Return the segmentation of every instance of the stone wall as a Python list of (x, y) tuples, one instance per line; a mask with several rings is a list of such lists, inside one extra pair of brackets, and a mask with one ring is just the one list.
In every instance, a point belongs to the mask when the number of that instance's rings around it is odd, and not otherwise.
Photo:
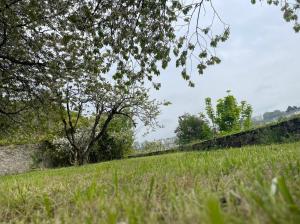
[(25, 172), (30, 170), (33, 164), (33, 160), (32, 157), (34, 153), (37, 149), (37, 145), (11, 145), (9, 146), (0, 146), (0, 175), (14, 174), (19, 173)]
[(256, 145), (277, 143), (281, 143), (300, 140), (300, 118), (296, 118), (276, 124), (263, 127), (252, 130), (242, 132), (205, 141), (198, 143), (185, 145), (173, 150), (160, 151), (129, 156), (129, 158), (149, 156), (164, 154), (175, 152), (184, 151), (210, 150), (214, 149), (236, 147), (240, 147), (248, 145)]
[(288, 142), (294, 140), (300, 140), (300, 118), (293, 119), (276, 124), (251, 130), (214, 139), (195, 144), (190, 147), (193, 150), (208, 150), (214, 148), (242, 147), (248, 145), (257, 145), (264, 144), (279, 143)]

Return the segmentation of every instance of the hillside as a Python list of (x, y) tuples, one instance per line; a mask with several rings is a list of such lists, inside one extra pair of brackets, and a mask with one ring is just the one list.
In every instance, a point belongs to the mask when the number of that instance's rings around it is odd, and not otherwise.
[(78, 167), (39, 171), (18, 175), (0, 177), (0, 223), (12, 222), (17, 223), (143, 223), (289, 223), (300, 223), (300, 142), (297, 143), (233, 149), (204, 152), (188, 152), (141, 158), (128, 159)]

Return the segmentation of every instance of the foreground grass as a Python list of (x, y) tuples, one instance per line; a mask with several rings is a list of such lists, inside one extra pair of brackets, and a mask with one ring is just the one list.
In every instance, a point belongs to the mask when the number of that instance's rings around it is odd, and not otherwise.
[(69, 168), (34, 172), (21, 175), (0, 177), (0, 222), (27, 223), (300, 223), (300, 143), (287, 144), (213, 151), (180, 153), (110, 162), (76, 168)]

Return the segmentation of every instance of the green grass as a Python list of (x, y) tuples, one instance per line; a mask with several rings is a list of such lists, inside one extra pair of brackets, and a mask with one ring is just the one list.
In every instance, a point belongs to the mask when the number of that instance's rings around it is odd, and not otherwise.
[(0, 177), (0, 222), (29, 223), (195, 223), (300, 223), (300, 142), (289, 144), (253, 147), (205, 152), (187, 152), (109, 162), (93, 165), (33, 172), (20, 175)]

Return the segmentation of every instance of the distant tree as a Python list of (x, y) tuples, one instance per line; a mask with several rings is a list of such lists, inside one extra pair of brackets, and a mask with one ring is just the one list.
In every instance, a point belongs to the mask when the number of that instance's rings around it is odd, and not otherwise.
[(297, 111), (299, 111), (300, 109), (300, 107), (294, 106), (288, 106), (287, 111), (286, 109), (286, 113), (291, 113)]
[(203, 140), (208, 139), (212, 137), (212, 131), (209, 126), (208, 122), (203, 114), (201, 114), (197, 116), (195, 115), (185, 114), (181, 116), (180, 116), (178, 120), (178, 126), (175, 131), (176, 135), (177, 135), (178, 143), (182, 145), (182, 144), (186, 144), (197, 140)]
[(279, 110), (276, 110), (272, 112), (267, 112), (263, 114), (263, 117), (264, 121), (271, 121), (279, 118), (283, 116), (284, 116), (285, 112), (283, 112)]
[(212, 124), (214, 136), (217, 132), (217, 130), (216, 115), (214, 109), (212, 105), (212, 103), (211, 98), (206, 98), (205, 101), (206, 107), (205, 107), (207, 115), (210, 120)]
[(161, 141), (144, 141), (140, 146), (140, 150), (147, 152), (161, 151), (166, 149), (165, 148)]
[(252, 106), (245, 101), (242, 101), (240, 107), (240, 113), (241, 111), (240, 118), (240, 127), (243, 129), (249, 129), (251, 127), (252, 123), (252, 115), (253, 111)]
[(223, 98), (224, 99), (219, 99), (216, 106), (217, 110), (216, 109), (217, 114), (217, 118), (216, 120), (218, 124), (219, 128), (220, 131), (229, 132), (235, 130), (239, 130), (240, 128), (240, 121), (239, 123), (240, 114), (241, 110), (234, 96), (229, 94), (229, 95)]
[(234, 96), (230, 94), (230, 91), (227, 91), (228, 95), (223, 98), (219, 99), (216, 106), (216, 111), (215, 113), (211, 102), (211, 98), (206, 98), (206, 111), (209, 118), (214, 126), (218, 126), (218, 130), (222, 132), (229, 132), (237, 130), (246, 129), (250, 127), (251, 125), (252, 107), (246, 101), (242, 101), (240, 105)]

